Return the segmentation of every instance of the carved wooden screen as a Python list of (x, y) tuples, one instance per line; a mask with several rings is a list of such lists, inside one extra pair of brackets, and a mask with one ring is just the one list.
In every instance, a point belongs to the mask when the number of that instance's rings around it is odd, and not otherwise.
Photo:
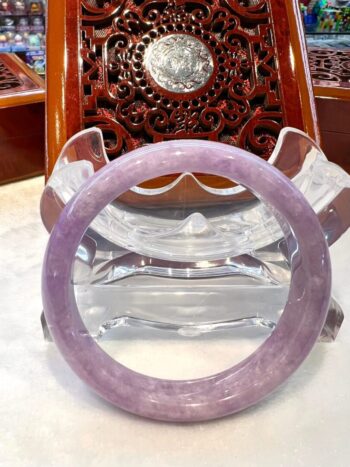
[(44, 82), (14, 54), (0, 53), (0, 108), (1, 106), (1, 99), (11, 94), (39, 91), (43, 92)]
[(309, 59), (311, 72), (315, 89), (315, 94), (320, 97), (331, 97), (341, 99), (350, 100), (350, 52), (347, 50), (325, 49), (311, 48), (309, 51)]
[(0, 57), (0, 92), (3, 91), (8, 91), (23, 86), (23, 84), (22, 80), (15, 75), (8, 67)]
[[(66, 94), (64, 95), (67, 138), (80, 129), (97, 125), (104, 131), (108, 156), (112, 159), (127, 151), (144, 144), (177, 138), (200, 138), (223, 142), (241, 147), (267, 158), (271, 154), (281, 127), (289, 125), (308, 131), (313, 137), (318, 137), (310, 76), (305, 66), (307, 60), (299, 23), (297, 1), (273, 0), (178, 0), (161, 1), (139, 0), (66, 0), (67, 56)], [(52, 38), (53, 8), (49, 5), (49, 59), (57, 40)], [(50, 80), (50, 61), (48, 71)]]

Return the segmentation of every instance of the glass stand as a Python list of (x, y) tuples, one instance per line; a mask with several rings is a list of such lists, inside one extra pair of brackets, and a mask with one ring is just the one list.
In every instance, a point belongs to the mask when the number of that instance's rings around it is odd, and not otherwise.
[[(275, 327), (287, 302), (290, 282), (290, 256), (297, 252), (295, 244), (287, 248), (286, 238), (293, 236), (277, 217), (271, 207), (244, 187), (226, 179), (221, 179), (222, 188), (211, 186), (211, 179), (192, 172), (181, 172), (158, 180), (157, 185), (142, 185), (134, 187), (106, 206), (93, 220), (78, 249), (72, 279), (80, 312), (86, 327), (96, 340), (107, 339), (119, 329), (138, 328), (191, 337), (228, 330), (234, 337), (248, 328), (269, 335)], [(287, 175), (305, 197), (317, 214), (329, 246), (334, 242), (350, 227), (350, 178), (342, 169), (328, 161), (318, 146), (305, 134), (297, 130), (287, 128), (281, 132), (278, 143), (269, 162)], [(45, 189), (42, 199), (41, 212), (45, 226), (51, 230), (63, 208), (95, 172), (109, 164), (105, 150), (101, 131), (95, 128), (79, 133), (66, 144)], [(333, 299), (321, 339), (329, 341), (335, 339), (343, 319), (342, 310)], [(206, 142), (180, 141), (170, 143), (173, 158), (185, 153), (189, 161), (195, 152), (211, 151)], [(163, 146), (154, 144), (143, 147), (143, 157), (150, 157)], [(44, 333), (49, 338), (49, 333), (43, 316)], [(228, 150), (226, 144), (216, 148), (220, 152)]]
[[(85, 236), (77, 254), (73, 278), (77, 303), (84, 322), (91, 335), (97, 340), (106, 339), (116, 335), (116, 330), (123, 328), (140, 328), (172, 333), (185, 337), (198, 337), (204, 334), (228, 331), (232, 337), (238, 336), (248, 328), (254, 328), (258, 334), (269, 335), (275, 327), (288, 299), (290, 276), (289, 264), (280, 248), (281, 244), (277, 242), (266, 249), (255, 252), (255, 256), (247, 255), (215, 261), (194, 263), (172, 262), (142, 256), (114, 247), (107, 254), (105, 249), (91, 248), (96, 244), (91, 237)], [(330, 305), (328, 317), (320, 337), (322, 341), (334, 341), (343, 320), (343, 313), (337, 302), (333, 299)], [(45, 337), (51, 339), (43, 314), (42, 321)]]

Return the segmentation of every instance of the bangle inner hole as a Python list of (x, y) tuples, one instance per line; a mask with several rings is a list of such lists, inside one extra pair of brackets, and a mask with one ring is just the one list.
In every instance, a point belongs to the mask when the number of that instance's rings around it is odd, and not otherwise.
[[(229, 183), (221, 190), (209, 190), (195, 175), (185, 174), (169, 178), (170, 183), (160, 188), (149, 188), (149, 183), (128, 192), (109, 205), (96, 217), (85, 234), (77, 252), (72, 279), (79, 311), (89, 332), (109, 355), (131, 369), (155, 377), (170, 379), (188, 379), (202, 377), (227, 369), (250, 355), (271, 335), (284, 309), (288, 297), (290, 281), (290, 258), (297, 259), (297, 244), (289, 228), (278, 214), (279, 222), (269, 207), (249, 191)], [(236, 191), (227, 191), (227, 185), (235, 187)]]

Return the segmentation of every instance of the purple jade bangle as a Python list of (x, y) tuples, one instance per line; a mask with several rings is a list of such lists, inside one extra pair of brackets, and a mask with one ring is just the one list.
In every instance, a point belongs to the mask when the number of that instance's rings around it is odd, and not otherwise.
[[(192, 151), (189, 159), (187, 151), (178, 152), (178, 142), (166, 142), (141, 148), (117, 159), (91, 177), (65, 208), (52, 232), (46, 253), (43, 271), (43, 298), (45, 314), (51, 334), (58, 347), (73, 370), (102, 397), (119, 407), (133, 413), (159, 420), (188, 422), (212, 419), (234, 413), (254, 404), (270, 393), (296, 370), (309, 353), (320, 333), (325, 321), (330, 299), (331, 273), (328, 248), (317, 217), (303, 196), (286, 176), (264, 161), (242, 150), (218, 143), (188, 140), (181, 143)], [(235, 366), (218, 374), (194, 380), (182, 381), (163, 380), (142, 375), (126, 368), (114, 360), (102, 350), (89, 334), (80, 316), (76, 303), (71, 278), (75, 254), (84, 232), (98, 213), (110, 202), (132, 187), (152, 178), (172, 173), (198, 172), (231, 178), (255, 192), (281, 215), (294, 233), (297, 246), (292, 256), (292, 280), (287, 304), (274, 332), (253, 354)]]

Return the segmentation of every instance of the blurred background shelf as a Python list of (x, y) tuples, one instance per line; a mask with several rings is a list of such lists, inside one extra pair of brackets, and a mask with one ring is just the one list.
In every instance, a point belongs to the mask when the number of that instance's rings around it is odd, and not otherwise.
[(46, 64), (46, 55), (45, 51), (46, 43), (46, 0), (0, 0), (0, 53), (15, 53), (41, 76), (45, 76)]

